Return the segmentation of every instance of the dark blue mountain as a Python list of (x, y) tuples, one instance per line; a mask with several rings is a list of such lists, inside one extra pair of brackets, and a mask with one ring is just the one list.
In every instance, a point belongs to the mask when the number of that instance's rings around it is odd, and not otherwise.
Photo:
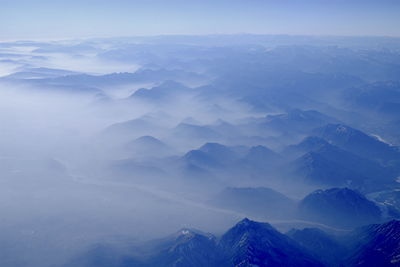
[(257, 266), (261, 267), (276, 266), (287, 266), (291, 267), (300, 266), (397, 266), (400, 255), (400, 221), (391, 221), (386, 223), (368, 225), (349, 232), (344, 232), (335, 236), (314, 228), (306, 228), (302, 230), (293, 229), (285, 235), (279, 232), (269, 224), (243, 219), (218, 239), (212, 235), (191, 229), (183, 229), (165, 238), (145, 242), (108, 244), (96, 246), (69, 261), (64, 267), (112, 267), (150, 267), (167, 266), (184, 267), (189, 266), (200, 267)]
[(324, 266), (316, 260), (303, 248), (290, 238), (279, 232), (267, 223), (259, 223), (248, 219), (244, 219), (237, 224), (222, 236), (218, 245), (223, 254), (228, 266), (317, 266)]
[(166, 238), (152, 241), (142, 247), (143, 251), (143, 258), (144, 266), (152, 267), (163, 266), (185, 267), (188, 266), (200, 267), (205, 266), (218, 266), (216, 261), (219, 260), (218, 250), (216, 246), (215, 237), (209, 234), (204, 234), (198, 231), (190, 229), (183, 229)]
[(90, 249), (85, 253), (73, 259), (62, 267), (156, 267), (160, 266), (181, 267), (193, 266), (195, 267), (212, 266), (219, 267), (219, 261), (221, 257), (217, 248), (215, 237), (210, 234), (203, 233), (199, 231), (191, 229), (183, 229), (167, 237), (160, 239), (145, 242), (130, 244), (99, 245)]
[(190, 266), (199, 267), (258, 266), (262, 267), (275, 266), (287, 266), (291, 267), (300, 266), (324, 266), (318, 261), (314, 259), (306, 249), (287, 236), (279, 232), (267, 223), (259, 223), (245, 218), (224, 234), (218, 241), (213, 235), (190, 229), (183, 229), (165, 238), (130, 245), (126, 244), (122, 246), (101, 245), (84, 253), (64, 266), (91, 267), (103, 266), (124, 267), (154, 267), (163, 266), (186, 267)]
[(349, 186), (358, 188), (362, 188), (364, 182), (367, 178), (358, 173), (352, 169), (345, 168), (338, 164), (329, 160), (315, 152), (309, 152), (293, 162), (290, 166), (290, 175), (294, 177), (293, 180), (310, 185), (329, 187), (330, 186)]
[(290, 237), (303, 247), (310, 251), (313, 256), (328, 266), (339, 266), (339, 264), (344, 258), (347, 254), (346, 247), (342, 244), (333, 236), (317, 228), (305, 228), (301, 230), (299, 229), (293, 229), (289, 231), (286, 235)]
[(351, 234), (352, 244), (350, 241), (352, 251), (351, 255), (345, 265), (352, 266), (361, 266), (365, 267), (384, 266), (400, 266), (400, 221), (394, 220), (386, 223), (370, 225), (356, 230)]
[(298, 213), (300, 217), (309, 220), (323, 223), (329, 225), (347, 229), (363, 225), (379, 222), (381, 219), (381, 212), (378, 206), (373, 202), (369, 200), (359, 192), (346, 188), (331, 188), (333, 189), (322, 190), (318, 190), (305, 197), (299, 204), (298, 209)]

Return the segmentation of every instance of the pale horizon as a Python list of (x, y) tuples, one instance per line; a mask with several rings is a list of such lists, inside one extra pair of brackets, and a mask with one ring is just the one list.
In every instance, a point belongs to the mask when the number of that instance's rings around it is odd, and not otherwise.
[(102, 0), (98, 1), (90, 0), (65, 2), (44, 0), (35, 1), (17, 0), (2, 0), (0, 12), (0, 31), (2, 40), (38, 39), (71, 39), (78, 38), (161, 35), (196, 35), (248, 33), (255, 34), (313, 35), (346, 36), (385, 36), (400, 37), (400, 23), (398, 17), (400, 10), (400, 5), (398, 1), (389, 0), (377, 1), (362, 1), (358, 0), (348, 1), (338, 0), (329, 2), (324, 0), (288, 1), (266, 1), (252, 0), (189, 1), (175, 0), (169, 1), (153, 0), (149, 1), (139, 0), (130, 1), (120, 0), (110, 2)]

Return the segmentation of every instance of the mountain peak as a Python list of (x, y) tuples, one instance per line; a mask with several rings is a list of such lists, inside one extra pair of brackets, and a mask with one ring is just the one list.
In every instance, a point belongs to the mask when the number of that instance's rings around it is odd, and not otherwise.
[(296, 243), (288, 237), (274, 229), (270, 224), (257, 222), (244, 218), (232, 228), (222, 236), (219, 245), (228, 261), (233, 266), (317, 266), (323, 266), (316, 261)]
[(146, 142), (155, 143), (163, 143), (160, 140), (154, 137), (149, 135), (145, 135), (145, 136), (138, 137), (135, 141), (140, 142), (144, 142), (148, 143)]
[(181, 229), (175, 233), (175, 235), (177, 238), (182, 237), (189, 239), (193, 238), (197, 236), (206, 237), (211, 240), (215, 239), (215, 238), (212, 234), (203, 232), (199, 230), (191, 228), (183, 228)]
[(246, 217), (245, 218), (238, 222), (237, 225), (249, 225), (254, 221), (252, 221)]
[(269, 223), (263, 222), (258, 222), (248, 219), (250, 218), (245, 217), (245, 218), (238, 222), (234, 227), (237, 227), (251, 229), (249, 228), (255, 229), (259, 228), (272, 230), (275, 231), (276, 231)]
[(204, 152), (208, 152), (225, 151), (230, 149), (226, 146), (215, 142), (210, 142), (206, 143), (198, 149)]

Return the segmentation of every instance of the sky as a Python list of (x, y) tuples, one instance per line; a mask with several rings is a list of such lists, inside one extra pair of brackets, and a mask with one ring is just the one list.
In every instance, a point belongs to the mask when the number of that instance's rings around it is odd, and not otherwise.
[(45, 39), (150, 35), (183, 34), (226, 34), (245, 33), (268, 34), (312, 35), (400, 36), (400, 0), (394, 0), (62, 0), (0, 0), (0, 40), (23, 39)]

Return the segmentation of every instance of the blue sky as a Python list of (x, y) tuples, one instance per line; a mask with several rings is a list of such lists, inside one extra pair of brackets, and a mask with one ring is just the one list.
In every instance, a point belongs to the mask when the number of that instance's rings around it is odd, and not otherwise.
[(239, 33), (317, 35), (371, 35), (400, 36), (400, 0), (394, 0), (129, 0), (51, 0), (0, 0), (0, 39), (72, 38), (102, 36), (156, 35), (161, 34), (200, 34)]

